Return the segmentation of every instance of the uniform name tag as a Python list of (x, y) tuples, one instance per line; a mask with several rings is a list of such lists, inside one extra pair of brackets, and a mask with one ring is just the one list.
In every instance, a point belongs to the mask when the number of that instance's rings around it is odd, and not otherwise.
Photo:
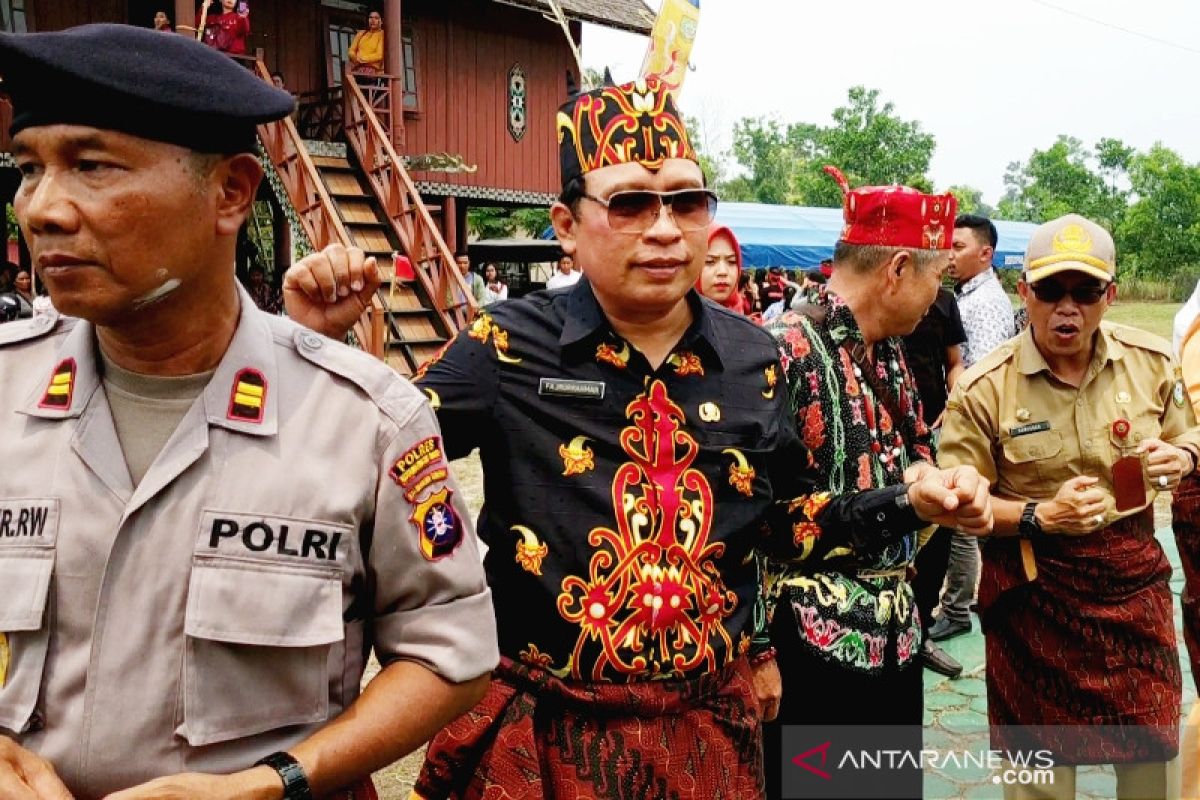
[(1017, 437), (1050, 430), (1051, 428), (1049, 421), (1039, 421), (1041, 422), (1031, 423), (1015, 427), (1009, 430), (1012, 437)]
[(580, 398), (600, 400), (604, 397), (606, 384), (601, 381), (587, 381), (541, 377), (538, 392), (540, 396), (551, 396)]
[(59, 507), (57, 498), (22, 498), (10, 500), (0, 500), (0, 548), (7, 545), (20, 546), (50, 546), (54, 544), (58, 527), (58, 515)]
[(222, 512), (204, 511), (202, 518), (196, 549), (197, 553), (294, 561), (298, 559), (316, 564), (334, 562), (345, 562), (351, 539), (349, 526), (317, 521)]

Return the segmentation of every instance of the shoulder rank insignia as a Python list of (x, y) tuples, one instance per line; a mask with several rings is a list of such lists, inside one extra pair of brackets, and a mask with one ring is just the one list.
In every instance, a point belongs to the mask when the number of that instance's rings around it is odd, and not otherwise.
[(1176, 406), (1180, 408), (1184, 407), (1186, 397), (1185, 388), (1183, 382), (1178, 379), (1175, 383), (1173, 390), (1173, 400)]
[(451, 489), (443, 487), (418, 504), (409, 519), (419, 531), (421, 553), (428, 561), (436, 561), (451, 554), (463, 540), (462, 524), (451, 503)]
[(76, 374), (76, 361), (72, 358), (68, 358), (59, 363), (38, 406), (47, 409), (63, 410), (68, 409), (71, 405)]
[(263, 419), (267, 384), (265, 377), (257, 370), (246, 368), (237, 373), (231, 393), (231, 398), (227, 416), (229, 420), (254, 423), (261, 423)]
[(6, 683), (10, 659), (10, 651), (6, 633), (0, 633), (0, 690), (4, 687)]

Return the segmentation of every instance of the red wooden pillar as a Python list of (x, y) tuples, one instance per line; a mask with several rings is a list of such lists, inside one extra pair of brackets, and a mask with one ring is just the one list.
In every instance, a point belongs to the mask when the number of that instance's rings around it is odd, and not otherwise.
[(461, 249), (465, 251), (465, 246), (460, 248), (458, 238), (458, 214), (455, 196), (447, 196), (443, 199), (442, 208), (442, 224), (444, 240), (452, 254), (456, 254)]
[(395, 77), (391, 83), (391, 96), (390, 100), (392, 112), (391, 126), (392, 144), (402, 153), (405, 139), (403, 104), (403, 77), (404, 73), (403, 54), (402, 0), (385, 0), (383, 22), (385, 33), (385, 72)]
[(174, 21), (176, 32), (195, 38), (195, 30), (197, 6), (193, 0), (174, 0)]

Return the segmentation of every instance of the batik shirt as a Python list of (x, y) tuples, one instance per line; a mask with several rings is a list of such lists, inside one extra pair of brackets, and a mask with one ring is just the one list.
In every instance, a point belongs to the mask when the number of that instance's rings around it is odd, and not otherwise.
[[(889, 387), (903, 416), (895, 420), (858, 371), (843, 343), (863, 342), (863, 336), (847, 304), (833, 292), (823, 289), (809, 296), (809, 302), (825, 310), (823, 325), (791, 310), (769, 328), (778, 343), (789, 396), (805, 456), (798, 466), (804, 481), (824, 491), (815, 498), (843, 497), (879, 487), (902, 487), (902, 472), (916, 460), (932, 461), (929, 430), (919, 412), (919, 402), (908, 371), (899, 338), (876, 342), (872, 355), (879, 384)], [(796, 536), (801, 557), (769, 564), (768, 610), (794, 610), (802, 642), (825, 659), (859, 671), (881, 670), (894, 645), (896, 662), (904, 664), (914, 658), (920, 642), (920, 625), (905, 571), (915, 555), (918, 522), (914, 515), (904, 527), (879, 523), (869, 536), (849, 536), (850, 528), (809, 528), (807, 538)]]
[(816, 525), (873, 531), (877, 514), (901, 515), (889, 494), (855, 504), (822, 502), (819, 514), (792, 467), (802, 453), (790, 414), (774, 341), (761, 327), (690, 292), (688, 299), (695, 320), (658, 369), (612, 329), (585, 277), (570, 289), (539, 292), (486, 309), (415, 377), (439, 415), (446, 456), (454, 459), (480, 448), (486, 497), (477, 529), (489, 548), (484, 564), (493, 593), (502, 655), (576, 681), (613, 682), (692, 677), (715, 671), (749, 650), (761, 593), (753, 549), (764, 542), (763, 530), (783, 532), (771, 546), (785, 558), (795, 546), (788, 511)]
[(955, 291), (962, 323), (967, 335), (967, 341), (963, 349), (963, 365), (969, 368), (1001, 344), (1015, 335), (1013, 307), (993, 269), (989, 268), (957, 287)]

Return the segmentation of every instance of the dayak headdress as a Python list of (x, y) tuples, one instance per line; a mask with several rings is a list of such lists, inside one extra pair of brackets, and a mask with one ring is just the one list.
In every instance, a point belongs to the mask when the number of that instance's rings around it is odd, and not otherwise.
[(640, 163), (652, 170), (658, 170), (667, 158), (697, 160), (682, 118), (669, 91), (657, 78), (647, 78), (618, 86), (609, 85), (581, 94), (560, 108), (557, 119), (562, 185), (566, 186), (572, 179), (602, 167), (625, 163)]
[(845, 223), (839, 240), (852, 244), (947, 250), (951, 248), (957, 207), (956, 198), (951, 194), (929, 195), (912, 188), (898, 185), (865, 187), (851, 190), (847, 178), (834, 166), (825, 166), (824, 170), (837, 181), (844, 194), (843, 214)]

